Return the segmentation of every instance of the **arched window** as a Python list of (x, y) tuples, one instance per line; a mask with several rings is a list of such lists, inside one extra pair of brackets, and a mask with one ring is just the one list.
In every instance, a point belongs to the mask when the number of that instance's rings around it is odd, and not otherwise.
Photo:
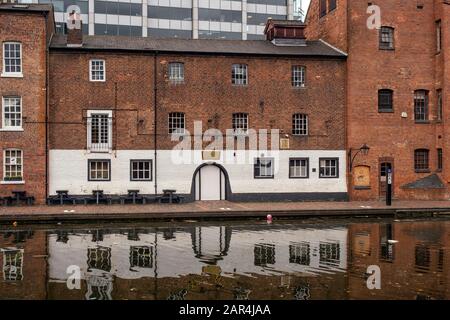
[(429, 171), (429, 150), (427, 149), (416, 149), (414, 155), (414, 163), (415, 171), (418, 172), (424, 172)]
[(378, 111), (381, 112), (392, 112), (393, 110), (393, 91), (389, 89), (382, 89), (378, 91)]

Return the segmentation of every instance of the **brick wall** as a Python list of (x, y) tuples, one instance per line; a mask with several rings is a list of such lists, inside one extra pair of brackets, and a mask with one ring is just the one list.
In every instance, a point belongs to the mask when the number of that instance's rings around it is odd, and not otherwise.
[[(345, 145), (345, 120), (344, 116), (345, 86), (345, 62), (341, 60), (322, 60), (316, 59), (235, 57), (225, 56), (162, 55), (157, 57), (158, 125), (158, 149), (171, 149), (175, 144), (168, 134), (168, 113), (173, 112), (186, 112), (186, 128), (193, 134), (194, 120), (202, 120), (203, 130), (216, 127), (224, 132), (232, 127), (232, 112), (245, 112), (249, 114), (249, 127), (256, 129), (280, 129), (289, 135), (292, 131), (292, 113), (304, 113), (309, 114), (310, 136), (306, 138), (295, 137), (291, 138), (291, 149), (320, 150), (342, 150)], [(116, 126), (113, 143), (117, 149), (153, 149), (154, 101), (153, 73), (154, 59), (152, 55), (105, 53), (67, 53), (51, 51), (50, 89), (51, 93), (50, 108), (50, 149), (86, 149), (86, 109), (118, 109), (115, 113)], [(91, 58), (106, 59), (106, 83), (89, 82), (89, 62)], [(231, 82), (231, 67), (233, 63), (248, 63), (249, 85), (244, 87), (233, 86)], [(175, 85), (167, 81), (168, 62), (185, 62), (185, 83)], [(297, 89), (291, 87), (291, 65), (305, 65), (307, 69), (307, 88)]]
[[(0, 131), (0, 179), (3, 179), (3, 154), (5, 149), (15, 148), (23, 150), (23, 178), (26, 184), (18, 185), (0, 184), (0, 196), (10, 196), (12, 190), (23, 190), (34, 196), (39, 203), (44, 202), (46, 190), (45, 180), (46, 170), (45, 126), (46, 92), (46, 20), (42, 12), (29, 13), (7, 12), (0, 11), (0, 45), (5, 41), (17, 41), (22, 43), (22, 58), (23, 78), (14, 78), (0, 77), (0, 96), (14, 95), (22, 97), (23, 132), (12, 132)], [(3, 44), (0, 50), (3, 52)]]

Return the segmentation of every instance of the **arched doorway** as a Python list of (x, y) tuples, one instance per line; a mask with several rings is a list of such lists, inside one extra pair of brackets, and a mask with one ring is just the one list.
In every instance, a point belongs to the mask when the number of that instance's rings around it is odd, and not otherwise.
[(215, 163), (207, 163), (198, 167), (194, 175), (194, 180), (195, 200), (200, 201), (227, 200), (227, 187), (228, 175), (223, 167)]

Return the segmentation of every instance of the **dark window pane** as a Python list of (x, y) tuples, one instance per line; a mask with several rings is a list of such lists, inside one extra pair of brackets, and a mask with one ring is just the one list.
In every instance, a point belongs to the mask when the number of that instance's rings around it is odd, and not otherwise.
[(177, 38), (188, 39), (192, 38), (192, 31), (186, 30), (177, 30), (163, 29), (149, 28), (148, 31), (148, 35), (149, 37), (158, 38)]
[(182, 20), (187, 21), (191, 21), (192, 19), (192, 9), (186, 8), (165, 7), (157, 6), (148, 6), (148, 18), (163, 19)]

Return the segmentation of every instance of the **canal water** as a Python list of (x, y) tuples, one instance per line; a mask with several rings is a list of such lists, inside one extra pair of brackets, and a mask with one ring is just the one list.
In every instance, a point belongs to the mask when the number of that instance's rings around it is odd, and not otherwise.
[[(276, 221), (269, 225), (262, 221), (204, 223), (193, 221), (152, 224), (121, 224), (56, 226), (0, 227), (0, 299), (174, 299), (178, 300), (217, 299), (280, 299), (284, 300), (335, 299), (450, 299), (450, 220), (360, 220), (314, 221)], [(368, 268), (376, 272), (369, 278)]]

